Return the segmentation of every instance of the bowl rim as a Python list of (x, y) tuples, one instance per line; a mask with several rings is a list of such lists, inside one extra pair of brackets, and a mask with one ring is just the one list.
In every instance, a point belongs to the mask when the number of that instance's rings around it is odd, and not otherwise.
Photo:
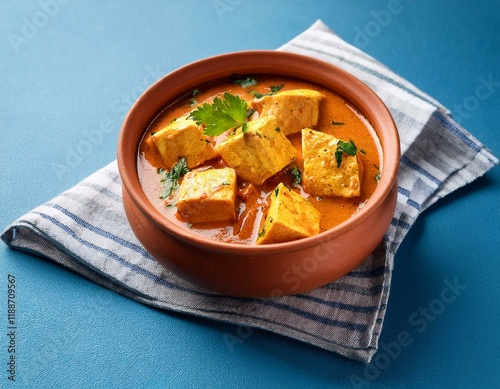
[[(248, 50), (215, 55), (189, 63), (163, 76), (144, 91), (130, 108), (124, 120), (119, 133), (117, 148), (117, 162), (123, 188), (138, 209), (151, 221), (171, 235), (185, 242), (197, 245), (212, 251), (237, 253), (245, 256), (290, 252), (307, 248), (332, 239), (357, 226), (377, 210), (377, 206), (382, 203), (396, 184), (400, 158), (400, 139), (395, 122), (387, 106), (373, 90), (355, 76), (336, 66), (316, 58), (295, 53), (271, 50)], [(154, 116), (148, 118), (147, 126), (159, 112), (181, 95), (206, 82), (230, 76), (233, 74), (270, 74), (294, 77), (312, 82), (331, 90), (330, 86), (325, 86), (324, 77), (328, 80), (327, 85), (345, 86), (344, 94), (333, 90), (356, 108), (371, 124), (378, 136), (382, 147), (382, 173), (376, 189), (362, 208), (342, 223), (316, 235), (293, 241), (261, 245), (223, 242), (209, 239), (177, 225), (164, 216), (152, 205), (142, 189), (137, 172), (137, 155), (140, 142), (147, 127), (141, 128), (137, 142), (130, 142), (130, 133), (139, 132), (134, 123), (144, 106), (151, 105), (151, 96), (161, 92), (169, 85), (166, 102), (159, 104)], [(382, 131), (392, 137), (392, 148), (388, 153), (383, 145), (391, 140), (380, 135)], [(368, 110), (362, 110), (359, 106), (363, 100), (375, 105)], [(303, 68), (309, 69), (310, 73), (305, 78)], [(375, 108), (380, 115), (372, 116)]]

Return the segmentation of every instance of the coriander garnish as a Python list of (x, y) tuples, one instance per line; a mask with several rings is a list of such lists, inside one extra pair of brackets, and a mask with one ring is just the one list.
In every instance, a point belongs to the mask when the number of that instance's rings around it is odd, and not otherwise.
[(294, 186), (299, 186), (301, 183), (301, 173), (297, 166), (295, 165), (294, 165), (291, 170), (291, 174), (294, 178)]
[(171, 171), (167, 171), (161, 167), (157, 168), (157, 172), (160, 176), (160, 179), (163, 185), (162, 191), (160, 197), (163, 200), (168, 198), (179, 185), (178, 180), (185, 174), (189, 171), (186, 164), (186, 159), (182, 156), (179, 161), (175, 164)]
[(233, 128), (241, 126), (244, 133), (246, 128), (248, 105), (245, 100), (236, 95), (225, 92), (223, 98), (215, 97), (212, 104), (204, 103), (189, 114), (188, 118), (194, 120), (198, 125), (205, 124), (203, 134), (210, 136), (217, 136)]
[(253, 108), (248, 108), (246, 113), (246, 117), (247, 119), (251, 117), (249, 116), (251, 116), (257, 111)]
[(381, 177), (381, 174), (380, 167), (375, 164), (374, 163), (374, 167), (378, 170), (378, 172), (375, 176), (376, 183), (377, 181), (378, 183)]
[(250, 91), (249, 93), (253, 95), (256, 98), (260, 98), (265, 96), (269, 96), (274, 94), (278, 92), (284, 85), (272, 85), (271, 87), (270, 85), (271, 92), (265, 93), (260, 93), (254, 90)]
[(352, 140), (348, 141), (350, 142), (345, 142), (341, 140), (339, 140), (337, 144), (337, 148), (334, 153), (338, 169), (341, 166), (343, 154), (344, 152), (348, 155), (352, 156), (356, 155), (357, 149), (357, 148)]
[(244, 88), (249, 86), (253, 86), (258, 84), (258, 82), (255, 78), (251, 77), (245, 77), (247, 78), (240, 79), (236, 79), (232, 81), (235, 84), (237, 84)]

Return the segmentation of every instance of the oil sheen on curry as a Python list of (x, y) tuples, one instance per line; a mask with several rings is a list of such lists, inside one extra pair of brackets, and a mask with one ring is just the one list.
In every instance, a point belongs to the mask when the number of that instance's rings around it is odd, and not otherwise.
[(150, 124), (140, 145), (138, 156), (138, 173), (143, 188), (149, 200), (164, 216), (179, 225), (205, 237), (225, 242), (248, 244), (266, 244), (290, 241), (312, 236), (338, 225), (358, 211), (369, 199), (376, 187), (381, 173), (381, 148), (376, 134), (366, 119), (341, 97), (330, 91), (308, 82), (291, 78), (268, 75), (236, 77), (203, 85), (191, 91), (163, 110)]

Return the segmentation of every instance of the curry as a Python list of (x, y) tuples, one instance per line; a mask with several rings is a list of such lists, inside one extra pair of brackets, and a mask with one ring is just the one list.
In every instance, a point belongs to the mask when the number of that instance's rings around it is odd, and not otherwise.
[(284, 242), (314, 235), (338, 225), (358, 211), (369, 199), (376, 187), (381, 173), (381, 147), (375, 132), (367, 120), (352, 106), (338, 95), (317, 85), (298, 79), (268, 75), (231, 77), (203, 85), (187, 93), (162, 111), (150, 124), (139, 147), (137, 167), (140, 181), (146, 195), (156, 209), (173, 222), (208, 238), (226, 242), (246, 244), (263, 244)]

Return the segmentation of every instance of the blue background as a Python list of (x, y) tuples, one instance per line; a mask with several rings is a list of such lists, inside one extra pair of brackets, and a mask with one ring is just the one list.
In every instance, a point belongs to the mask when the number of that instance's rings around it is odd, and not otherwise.
[[(426, 0), (328, 1), (311, 0), (109, 1), (26, 1), (4, 0), (0, 4), (0, 228), (73, 185), (114, 159), (118, 129), (133, 100), (156, 79), (180, 66), (213, 54), (250, 49), (275, 49), (309, 27), (318, 17), (347, 41), (357, 45), (451, 109), (459, 122), (500, 156), (500, 4), (499, 0), (449, 1)], [(367, 366), (305, 344), (259, 330), (248, 331), (235, 326), (152, 309), (103, 288), (51, 262), (0, 247), (0, 387), (213, 388), (318, 388), (355, 387), (353, 379), (362, 387), (500, 387), (500, 298), (498, 276), (500, 268), (500, 167), (496, 167), (485, 176), (434, 205), (419, 218), (397, 253), (391, 293), (379, 353), (372, 364)], [(7, 274), (15, 275), (17, 288), (16, 309), (17, 383), (7, 380)], [(453, 302), (440, 304), (448, 282), (464, 285)], [(482, 79), (491, 80), (489, 94), (476, 95)], [(406, 333), (410, 341), (398, 351), (390, 346)], [(383, 20), (380, 14), (394, 5), (400, 11)], [(226, 341), (233, 336), (239, 341), (231, 345)], [(427, 318), (421, 309), (436, 313)]]

